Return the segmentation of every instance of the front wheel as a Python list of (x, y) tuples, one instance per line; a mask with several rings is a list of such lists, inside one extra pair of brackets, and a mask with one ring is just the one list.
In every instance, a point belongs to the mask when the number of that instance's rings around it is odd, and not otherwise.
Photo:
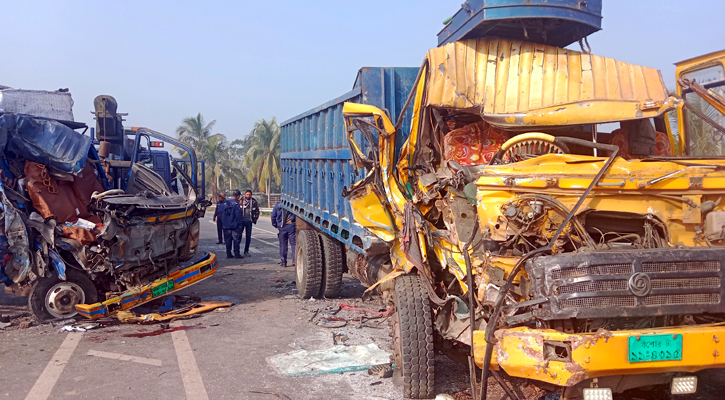
[(319, 297), (322, 277), (322, 258), (319, 238), (317, 232), (310, 230), (301, 230), (297, 234), (295, 262), (296, 274), (296, 286), (298, 291), (298, 295), (302, 298)]
[(421, 277), (414, 275), (403, 275), (395, 279), (395, 312), (391, 319), (393, 331), (394, 351), (393, 362), (395, 366), (394, 377), (403, 384), (405, 398), (421, 399), (434, 397), (434, 353), (432, 313), (429, 298), (420, 281)]
[(38, 279), (32, 286), (28, 300), (29, 308), (36, 318), (42, 322), (57, 319), (71, 318), (78, 314), (75, 308), (76, 304), (90, 304), (98, 301), (97, 291), (91, 280), (85, 274), (67, 267), (65, 281), (59, 279), (57, 275), (51, 275)]

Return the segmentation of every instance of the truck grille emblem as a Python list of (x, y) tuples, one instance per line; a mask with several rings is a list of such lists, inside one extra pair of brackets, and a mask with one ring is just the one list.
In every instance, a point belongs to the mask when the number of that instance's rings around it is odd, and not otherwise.
[(650, 277), (646, 273), (638, 272), (630, 276), (629, 283), (629, 288), (632, 293), (636, 296), (642, 297), (649, 294), (651, 290), (651, 284)]

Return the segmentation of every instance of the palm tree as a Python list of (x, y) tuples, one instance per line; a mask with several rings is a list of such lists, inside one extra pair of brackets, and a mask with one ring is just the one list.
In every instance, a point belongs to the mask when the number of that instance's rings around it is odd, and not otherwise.
[[(216, 120), (206, 123), (202, 114), (198, 113), (196, 117), (189, 117), (185, 118), (180, 126), (176, 130), (178, 140), (193, 148), (198, 154), (205, 144), (212, 136), (211, 132), (216, 122)], [(189, 157), (188, 153), (182, 149), (177, 149), (180, 153), (182, 157), (187, 158)], [(196, 154), (200, 159), (203, 158)]]
[(205, 161), (205, 171), (206, 179), (210, 186), (210, 190), (213, 199), (217, 199), (217, 191), (219, 186), (220, 170), (220, 165), (225, 157), (228, 147), (226, 137), (222, 134), (216, 134), (209, 137), (197, 146), (197, 156)]
[(271, 180), (274, 176), (277, 185), (281, 185), (280, 159), (281, 154), (280, 139), (280, 128), (274, 117), (269, 121), (263, 119), (256, 122), (252, 131), (250, 134), (252, 146), (248, 150), (243, 162), (242, 166), (249, 169), (247, 175), (247, 180), (256, 184), (262, 192), (266, 192), (268, 197), (268, 205), (270, 202)]

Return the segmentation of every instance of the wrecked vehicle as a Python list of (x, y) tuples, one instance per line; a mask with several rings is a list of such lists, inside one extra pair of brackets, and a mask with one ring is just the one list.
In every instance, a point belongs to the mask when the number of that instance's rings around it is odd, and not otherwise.
[[(548, 391), (560, 391), (562, 399), (588, 398), (655, 384), (670, 384), (673, 395), (696, 391), (695, 370), (723, 367), (721, 338), (725, 335), (725, 312), (722, 263), (725, 259), (725, 161), (719, 152), (693, 142), (703, 135), (722, 149), (723, 119), (723, 53), (678, 64), (679, 98), (669, 95), (659, 71), (595, 55), (523, 41), (487, 37), (454, 42), (429, 51), (410, 97), (413, 117), (408, 137), (396, 153), (402, 133), (383, 110), (367, 105), (346, 103), (343, 112), (355, 166), (368, 173), (346, 190), (356, 221), (388, 245), (392, 272), (375, 284), (394, 294), (395, 364), (403, 378), (406, 396), (426, 398), (433, 394), (433, 347), (482, 368), (483, 382), (492, 375), (513, 399), (524, 381)], [(671, 133), (666, 113), (677, 109), (680, 122), (679, 141)], [(698, 95), (706, 101), (707, 114), (691, 104)]]
[[(199, 223), (209, 202), (197, 195), (196, 158), (193, 150), (169, 137), (145, 128), (137, 129), (131, 147), (134, 158), (127, 162), (128, 178), (119, 182), (109, 178), (119, 162), (109, 151), (102, 158), (93, 144), (93, 138), (75, 129), (87, 129), (86, 124), (16, 113), (1, 113), (0, 118), (0, 173), (2, 177), (0, 196), (4, 218), (0, 219), (0, 251), (3, 257), (0, 276), (8, 292), (28, 296), (29, 309), (41, 321), (66, 318), (79, 314), (91, 318), (107, 316), (180, 289), (212, 275), (216, 269), (215, 254), (205, 254), (198, 260), (188, 263), (197, 253), (199, 240)], [(138, 154), (143, 152), (142, 141), (151, 146), (151, 138), (172, 144), (187, 151), (191, 157), (192, 175), (187, 175), (182, 167), (176, 173), (183, 181), (183, 190), (172, 191), (161, 176), (147, 166)]]

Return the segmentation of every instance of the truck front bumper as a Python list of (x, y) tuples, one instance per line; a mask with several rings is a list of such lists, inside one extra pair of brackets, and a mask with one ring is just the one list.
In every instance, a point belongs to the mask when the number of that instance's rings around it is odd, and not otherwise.
[(97, 319), (115, 314), (119, 311), (130, 309), (148, 302), (156, 298), (170, 294), (199, 282), (213, 275), (217, 269), (217, 259), (215, 253), (207, 253), (191, 265), (171, 273), (166, 277), (158, 280), (148, 285), (135, 289), (129, 290), (120, 295), (95, 304), (77, 304), (76, 309), (79, 315), (92, 319)]
[[(491, 363), (491, 369), (502, 369), (511, 376), (541, 381), (560, 386), (571, 387), (587, 379), (606, 376), (672, 372), (693, 372), (704, 369), (725, 367), (725, 343), (719, 344), (725, 337), (725, 324), (619, 331), (609, 331), (602, 329), (595, 333), (581, 334), (569, 334), (553, 330), (536, 330), (524, 327), (500, 330), (495, 333), (497, 341)], [(629, 362), (629, 338), (643, 335), (682, 335), (682, 360), (672, 361)], [(482, 367), (486, 344), (484, 331), (474, 331), (475, 360), (478, 366)], [(552, 343), (559, 346), (560, 352), (551, 352)], [(566, 357), (566, 361), (556, 360)]]

